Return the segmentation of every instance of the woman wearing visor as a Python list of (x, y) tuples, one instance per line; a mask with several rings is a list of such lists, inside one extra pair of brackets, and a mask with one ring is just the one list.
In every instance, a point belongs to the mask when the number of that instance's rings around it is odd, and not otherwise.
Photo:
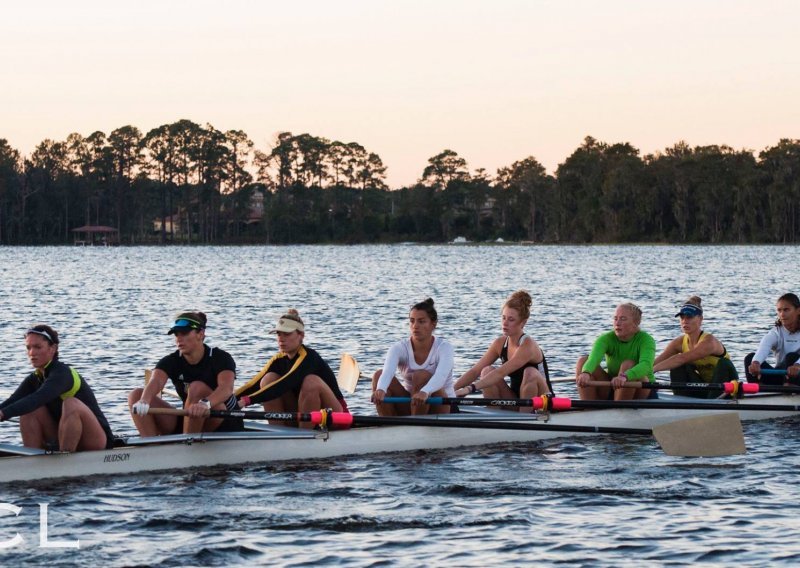
[[(178, 315), (173, 325), (167, 333), (174, 335), (177, 350), (161, 359), (157, 364), (147, 385), (133, 390), (128, 398), (134, 423), (142, 436), (151, 436), (184, 433), (235, 431), (243, 430), (243, 421), (239, 418), (208, 418), (210, 410), (232, 410), (236, 408), (236, 400), (233, 394), (236, 366), (232, 357), (221, 349), (204, 344), (207, 318), (203, 312), (185, 312)], [(169, 378), (172, 382), (188, 413), (186, 417), (147, 414), (150, 408), (173, 408), (159, 396)]]
[[(654, 361), (654, 372), (669, 370), (671, 383), (722, 383), (738, 379), (738, 374), (723, 344), (711, 334), (702, 330), (703, 312), (700, 296), (690, 296), (675, 316), (680, 318), (680, 326), (684, 334), (673, 339), (659, 356)], [(700, 398), (716, 398), (720, 391), (700, 391), (676, 388), (672, 390), (675, 394)]]
[(23, 445), (27, 447), (45, 449), (57, 449), (68, 452), (109, 449), (113, 447), (113, 435), (107, 420), (100, 409), (92, 389), (76, 370), (59, 361), (58, 357), (59, 339), (57, 332), (48, 325), (36, 325), (25, 332), (25, 344), (29, 360), (34, 368), (10, 397), (0, 404), (0, 421), (18, 416)]
[[(317, 352), (303, 343), (305, 326), (296, 309), (290, 309), (280, 317), (274, 329), (269, 332), (276, 334), (279, 350), (250, 381), (236, 391), (239, 407), (243, 408), (253, 404), (262, 403), (266, 412), (310, 412), (322, 409), (331, 409), (336, 412), (349, 411), (332, 370)], [(309, 422), (301, 422), (300, 426), (309, 428), (314, 425)]]

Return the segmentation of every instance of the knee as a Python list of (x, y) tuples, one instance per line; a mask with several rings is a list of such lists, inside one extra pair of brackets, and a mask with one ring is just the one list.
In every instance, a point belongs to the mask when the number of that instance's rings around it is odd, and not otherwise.
[(482, 378), (484, 377), (494, 369), (492, 366), (487, 366), (482, 369), (480, 373), (480, 377)]
[(622, 372), (626, 371), (630, 369), (637, 364), (635, 363), (637, 362), (630, 360), (624, 360), (620, 365), (620, 372)]
[(77, 398), (73, 397), (69, 397), (62, 402), (62, 418), (67, 417), (75, 413), (79, 412), (84, 405)]
[(306, 376), (303, 381), (300, 391), (300, 395), (306, 395), (315, 393), (319, 393), (325, 385), (324, 381), (319, 376), (311, 374)]
[(416, 389), (422, 388), (429, 381), (432, 376), (431, 372), (423, 371), (416, 371), (412, 373), (411, 378), (412, 386)]
[(196, 402), (204, 398), (211, 393), (211, 389), (206, 384), (199, 381), (194, 381), (189, 384), (187, 391), (187, 403), (191, 403)]
[(541, 372), (536, 369), (532, 367), (526, 368), (523, 373), (523, 378), (522, 380), (523, 384), (528, 383), (538, 383), (544, 381), (544, 377)]
[(381, 376), (382, 376), (382, 370), (377, 370), (372, 376), (372, 389), (374, 392), (377, 388), (377, 385)]
[(576, 363), (576, 367), (579, 369), (583, 367), (588, 358), (588, 356), (583, 356), (579, 357)]
[(128, 405), (130, 406), (134, 404), (140, 400), (144, 391), (144, 388), (136, 388), (131, 391), (128, 396)]

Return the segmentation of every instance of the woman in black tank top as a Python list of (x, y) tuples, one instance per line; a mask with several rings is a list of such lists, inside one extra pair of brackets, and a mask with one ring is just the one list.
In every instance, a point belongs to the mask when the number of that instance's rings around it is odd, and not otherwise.
[[(502, 323), (503, 335), (494, 340), (480, 360), (457, 380), (455, 387), (457, 396), (464, 396), (481, 389), (485, 398), (529, 398), (553, 393), (549, 380), (544, 354), (534, 339), (524, 334), (524, 327), (529, 317), (532, 300), (529, 294), (522, 289), (511, 295), (505, 303), (502, 310)], [(499, 358), (502, 362), (499, 367), (492, 366)], [(520, 408), (520, 412), (530, 412), (531, 408)], [(506, 376), (510, 377), (510, 384), (505, 381)]]

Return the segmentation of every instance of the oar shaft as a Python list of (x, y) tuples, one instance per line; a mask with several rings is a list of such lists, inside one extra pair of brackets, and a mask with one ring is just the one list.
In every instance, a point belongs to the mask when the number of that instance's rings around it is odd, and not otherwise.
[[(258, 420), (272, 420), (291, 421), (312, 422), (316, 424), (320, 423), (321, 419), (321, 412), (315, 412), (310, 413), (278, 412), (246, 411), (243, 410), (235, 411), (212, 410), (209, 411), (209, 416), (213, 418), (242, 418)], [(151, 407), (148, 412), (150, 414), (185, 416), (189, 415), (187, 409)]]
[[(592, 400), (575, 400), (559, 397), (554, 397), (547, 399), (543, 397), (535, 397), (531, 399), (454, 398), (440, 397), (430, 397), (425, 403), (434, 405), (483, 406), (508, 408), (523, 407), (532, 407), (536, 409), (564, 410), (585, 409), (660, 409), (746, 411), (779, 411), (800, 412), (800, 403), (776, 405), (726, 401), (717, 403), (709, 402), (646, 400), (614, 401)], [(408, 403), (411, 399), (407, 397), (387, 397), (384, 402), (395, 403)]]
[[(351, 424), (361, 426), (372, 426), (391, 425), (478, 429), (528, 430), (533, 431), (554, 431), (586, 433), (629, 434), (636, 435), (652, 435), (652, 429), (615, 427), (568, 425), (541, 423), (498, 422), (451, 419), (437, 419), (406, 417), (389, 417), (357, 416), (353, 415)], [(334, 424), (338, 423), (335, 415)]]
[[(625, 388), (637, 388), (660, 389), (670, 390), (679, 389), (699, 391), (719, 391), (728, 394), (734, 394), (739, 395), (743, 394), (768, 393), (800, 393), (800, 386), (772, 385), (763, 385), (759, 383), (751, 383), (747, 382), (731, 381), (723, 383), (667, 383), (647, 382), (629, 381), (622, 386)], [(587, 386), (604, 387), (610, 387), (610, 383), (606, 381), (590, 381)]]

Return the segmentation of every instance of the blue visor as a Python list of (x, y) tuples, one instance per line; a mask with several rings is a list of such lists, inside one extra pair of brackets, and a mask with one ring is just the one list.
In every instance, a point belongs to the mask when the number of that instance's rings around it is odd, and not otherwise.
[(674, 317), (684, 316), (691, 317), (699, 316), (703, 314), (703, 310), (699, 307), (693, 304), (686, 304), (681, 307), (679, 311)]
[(184, 318), (182, 318), (175, 321), (174, 325), (172, 326), (168, 332), (168, 334), (173, 334), (176, 332), (187, 332), (191, 330), (197, 330), (202, 329), (202, 325), (196, 321)]

